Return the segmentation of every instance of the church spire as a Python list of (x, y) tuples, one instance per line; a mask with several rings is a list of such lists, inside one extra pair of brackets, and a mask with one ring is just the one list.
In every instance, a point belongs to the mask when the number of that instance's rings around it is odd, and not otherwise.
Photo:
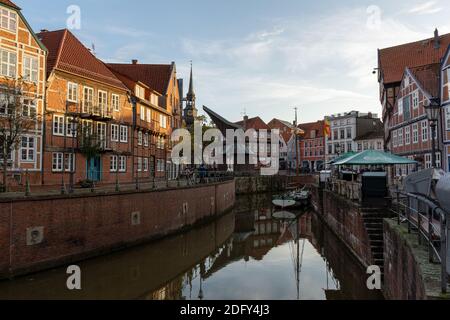
[(198, 110), (196, 108), (196, 98), (194, 90), (193, 77), (193, 73), (192, 60), (191, 62), (190, 81), (189, 86), (189, 90), (185, 99), (184, 99), (186, 102), (186, 106), (184, 110), (184, 120), (186, 124), (188, 127), (193, 125), (195, 120), (197, 117)]
[(193, 71), (192, 60), (191, 62), (190, 80), (189, 86), (189, 90), (187, 95), (187, 99), (191, 101), (195, 99), (195, 95), (193, 81)]

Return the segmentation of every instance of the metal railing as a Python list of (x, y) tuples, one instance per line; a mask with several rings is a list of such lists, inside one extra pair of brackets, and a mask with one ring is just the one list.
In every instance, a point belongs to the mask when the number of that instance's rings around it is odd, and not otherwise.
[(436, 201), (423, 195), (403, 192), (399, 190), (394, 191), (395, 196), (390, 211), (397, 215), (397, 224), (407, 223), (408, 233), (417, 232), (418, 241), (420, 245), (426, 245), (430, 263), (436, 263), (441, 265), (441, 287), (442, 293), (447, 293), (448, 282), (447, 263), (448, 256), (447, 239), (447, 214), (439, 205)]

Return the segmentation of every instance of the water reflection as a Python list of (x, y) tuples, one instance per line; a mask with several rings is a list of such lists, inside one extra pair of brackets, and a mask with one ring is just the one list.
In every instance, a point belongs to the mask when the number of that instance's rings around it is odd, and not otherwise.
[(235, 210), (215, 222), (184, 234), (154, 243), (79, 263), (82, 270), (82, 291), (68, 291), (65, 286), (67, 276), (63, 268), (0, 283), (0, 299), (183, 299), (364, 299), (381, 298), (378, 294), (368, 291), (365, 287), (366, 274), (331, 232), (323, 227), (316, 215), (310, 212), (301, 212), (297, 220), (283, 221), (272, 218), (271, 197), (267, 196), (238, 197)]

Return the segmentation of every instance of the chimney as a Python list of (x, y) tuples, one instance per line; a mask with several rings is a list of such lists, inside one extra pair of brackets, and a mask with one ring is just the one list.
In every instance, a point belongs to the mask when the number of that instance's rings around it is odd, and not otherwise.
[(247, 123), (249, 118), (246, 114), (243, 119), (243, 123), (244, 131), (248, 130), (247, 129)]
[(137, 65), (138, 64), (138, 60), (137, 59), (133, 59), (132, 62), (133, 65)]
[(437, 27), (434, 32), (434, 48), (436, 49), (440, 49), (440, 45), (439, 34)]

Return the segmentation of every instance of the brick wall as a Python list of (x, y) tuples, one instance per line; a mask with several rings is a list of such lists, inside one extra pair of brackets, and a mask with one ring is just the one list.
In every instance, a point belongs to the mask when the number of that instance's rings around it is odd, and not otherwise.
[[(235, 186), (234, 181), (224, 183), (183, 189), (152, 192), (126, 193), (119, 194), (45, 198), (0, 203), (0, 274), (21, 273), (37, 270), (98, 254), (153, 238), (163, 236), (193, 224), (205, 218), (210, 218), (225, 212), (233, 206), (235, 198)], [(35, 245), (27, 245), (27, 234), (31, 233), (32, 228), (43, 228), (43, 240)]]
[(372, 257), (369, 237), (365, 227), (362, 215), (359, 207), (348, 201), (326, 190), (321, 191), (316, 188), (312, 188), (312, 201), (313, 205), (321, 217), (334, 233), (340, 238), (356, 257), (364, 266), (372, 265)]
[[(426, 299), (425, 287), (420, 264), (425, 265), (427, 263), (419, 263), (420, 259), (420, 254), (414, 253), (408, 243), (408, 237), (411, 237), (405, 232), (399, 232), (398, 226), (386, 220), (384, 224), (384, 249), (385, 263), (384, 286), (384, 291), (386, 298), (390, 299), (405, 300), (405, 299), (418, 300)], [(427, 260), (428, 256), (425, 252), (423, 259)], [(428, 278), (429, 286), (432, 281)], [(440, 276), (439, 269), (436, 274)], [(439, 292), (439, 283), (438, 288), (437, 292)]]

